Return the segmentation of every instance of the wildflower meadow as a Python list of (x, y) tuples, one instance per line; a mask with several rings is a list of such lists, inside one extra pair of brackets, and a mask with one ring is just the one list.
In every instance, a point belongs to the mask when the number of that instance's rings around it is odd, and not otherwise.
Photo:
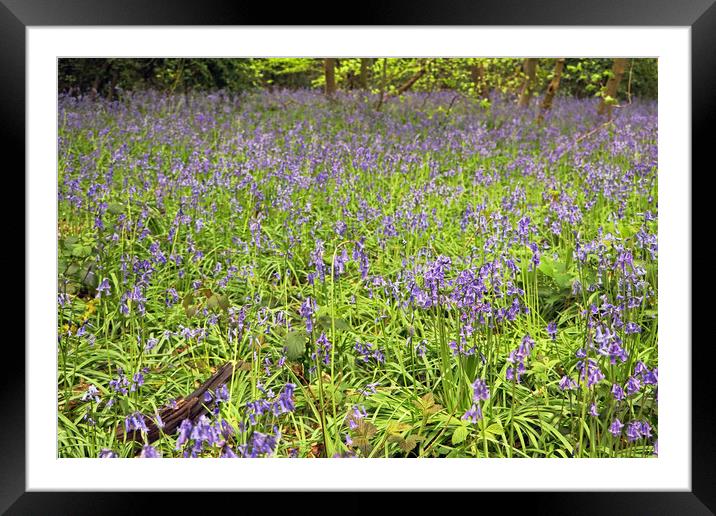
[[(340, 87), (329, 95), (319, 88), (263, 88), (247, 90), (116, 89), (112, 97), (60, 92), (58, 99), (58, 209), (57, 384), (59, 457), (388, 458), (398, 457), (539, 458), (655, 457), (658, 453), (657, 100), (635, 96), (619, 98), (608, 115), (600, 113), (598, 96), (557, 95), (548, 110), (539, 110), (540, 90), (525, 108), (506, 90), (474, 95), (451, 88), (392, 92)], [(376, 88), (380, 88), (381, 62), (376, 62)]]

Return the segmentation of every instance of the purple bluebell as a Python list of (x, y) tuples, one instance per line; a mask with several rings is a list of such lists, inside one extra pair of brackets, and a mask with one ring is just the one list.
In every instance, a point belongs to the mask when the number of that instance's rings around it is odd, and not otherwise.
[(621, 422), (617, 417), (611, 424), (609, 428), (609, 432), (615, 437), (620, 436), (624, 425)]
[(625, 391), (628, 396), (630, 396), (640, 391), (641, 387), (639, 380), (636, 376), (631, 376), (627, 381), (625, 387)]
[(309, 334), (312, 332), (313, 326), (313, 315), (315, 311), (315, 303), (311, 297), (307, 297), (302, 304), (299, 311), (300, 315), (304, 318), (306, 325), (306, 329)]
[(473, 404), (469, 410), (465, 412), (461, 419), (466, 420), (474, 424), (481, 420), (483, 416), (479, 405)]
[(573, 390), (577, 388), (577, 384), (570, 376), (564, 375), (561, 379), (559, 383), (559, 385), (560, 389), (564, 391), (567, 390)]
[(161, 458), (161, 454), (156, 448), (151, 445), (144, 445), (141, 452), (139, 456), (141, 458)]
[(625, 392), (621, 386), (617, 384), (613, 384), (612, 387), (611, 392), (613, 396), (616, 401), (622, 401), (626, 396)]
[(473, 400), (477, 402), (484, 400), (488, 400), (490, 397), (490, 391), (485, 380), (479, 378), (472, 384), (473, 390)]
[(546, 330), (548, 334), (548, 336), (553, 340), (557, 339), (556, 338), (557, 332), (557, 327), (556, 323), (553, 321), (548, 324), (548, 325)]
[(597, 407), (596, 403), (591, 403), (589, 410), (589, 414), (594, 417), (598, 417), (599, 415), (598, 410), (597, 412)]
[(110, 293), (110, 286), (108, 278), (104, 278), (97, 288), (97, 293), (96, 297), (98, 298), (102, 296), (103, 293), (107, 297)]

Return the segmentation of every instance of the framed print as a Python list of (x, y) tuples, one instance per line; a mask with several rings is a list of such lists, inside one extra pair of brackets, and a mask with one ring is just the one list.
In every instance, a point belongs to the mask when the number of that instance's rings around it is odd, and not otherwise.
[(675, 7), (634, 2), (586, 7), (559, 1), (481, 6), (456, 5), (449, 15), (433, 6), (367, 14), (348, 25), (282, 25), (291, 8), (270, 19), (272, 26), (252, 26), (257, 17), (221, 5), (149, 6), (128, 10), (109, 3), (76, 6), (0, 0), (5, 141), (26, 166), (26, 351), (4, 377), (3, 402), (16, 424), (3, 427), (2, 506), (10, 513), (88, 513), (98, 506), (121, 508), (144, 492), (181, 491), (446, 491), (517, 492), (515, 507), (531, 508), (537, 500), (552, 513), (657, 512), (711, 514), (715, 506), (708, 351), (692, 336), (692, 284), (691, 223), (691, 170), (706, 153), (706, 129), (713, 117), (715, 7), (708, 0)]

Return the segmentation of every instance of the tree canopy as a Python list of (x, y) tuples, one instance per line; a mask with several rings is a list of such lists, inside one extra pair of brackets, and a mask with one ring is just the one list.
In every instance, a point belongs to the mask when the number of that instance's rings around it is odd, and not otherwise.
[[(149, 89), (172, 92), (186, 92), (190, 90), (224, 90), (238, 93), (258, 89), (325, 89), (324, 58), (99, 58), (93, 59), (70, 58), (58, 60), (58, 84), (60, 92), (80, 94), (95, 94), (111, 98), (121, 91)], [(333, 58), (335, 87), (339, 90), (365, 89), (377, 93), (381, 91), (385, 71), (385, 95), (397, 95), (408, 89), (415, 91), (435, 91), (449, 89), (472, 95), (486, 96), (491, 92), (519, 95), (525, 82), (524, 58)], [(565, 58), (558, 95), (578, 97), (602, 96), (612, 72), (612, 58)], [(630, 59), (617, 93), (617, 98), (636, 97), (657, 98), (657, 58)], [(537, 63), (530, 94), (538, 95), (546, 91), (553, 77), (557, 58), (528, 59)]]

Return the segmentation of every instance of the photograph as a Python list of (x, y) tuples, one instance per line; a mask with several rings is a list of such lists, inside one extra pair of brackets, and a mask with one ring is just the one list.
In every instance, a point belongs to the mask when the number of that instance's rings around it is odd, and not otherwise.
[(283, 458), (658, 459), (659, 279), (659, 59), (655, 57), (394, 57), (61, 57), (57, 58), (56, 125), (56, 210), (56, 356), (57, 458)]

